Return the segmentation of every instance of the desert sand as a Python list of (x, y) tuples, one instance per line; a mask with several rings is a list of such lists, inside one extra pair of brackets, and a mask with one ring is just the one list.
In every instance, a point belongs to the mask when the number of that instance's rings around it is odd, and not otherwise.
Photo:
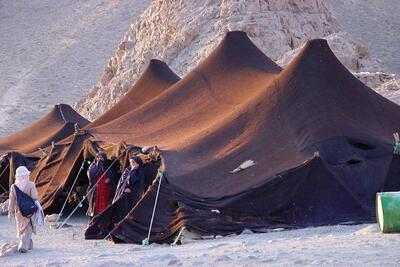
[[(399, 266), (400, 262), (400, 234), (383, 234), (379, 232), (377, 224), (345, 225), (329, 226), (282, 231), (259, 234), (243, 233), (239, 235), (224, 237), (218, 237), (214, 239), (193, 241), (174, 247), (167, 245), (152, 244), (146, 247), (130, 244), (114, 244), (110, 241), (98, 240), (83, 240), (83, 232), (87, 219), (81, 215), (73, 218), (69, 223), (72, 227), (60, 229), (52, 229), (47, 225), (39, 229), (38, 234), (33, 237), (35, 249), (25, 254), (17, 253), (0, 258), (1, 266), (67, 266), (257, 266), (394, 266)], [(15, 231), (15, 223), (9, 223), (6, 216), (0, 216), (0, 244), (16, 242)]]

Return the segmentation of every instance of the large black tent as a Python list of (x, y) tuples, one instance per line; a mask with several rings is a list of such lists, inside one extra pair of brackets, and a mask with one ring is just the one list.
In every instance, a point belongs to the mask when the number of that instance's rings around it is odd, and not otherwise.
[[(119, 141), (105, 144), (94, 139), (88, 132), (91, 128), (106, 124), (139, 107), (152, 99), (180, 79), (163, 61), (152, 59), (138, 80), (118, 102), (115, 106), (91, 123), (82, 117), (67, 105), (61, 104), (56, 106), (44, 117), (27, 128), (15, 134), (0, 139), (0, 152), (8, 153), (0, 168), (0, 185), (1, 183), (0, 193), (13, 182), (15, 170), (19, 165), (26, 165), (33, 171), (31, 177), (35, 182), (37, 186), (42, 205), (46, 209), (52, 207), (51, 211), (57, 211), (60, 207), (59, 203), (60, 197), (64, 195), (78, 175), (81, 183), (88, 182), (85, 178), (85, 170), (87, 164), (80, 170), (83, 161), (89, 162), (100, 148), (109, 151), (110, 159), (119, 156), (117, 167), (126, 165), (128, 154), (125, 143)], [(74, 127), (78, 123), (78, 130)]]
[[(161, 95), (134, 113), (128, 113), (115, 122), (115, 126), (121, 126), (119, 135), (142, 145), (146, 143), (159, 143), (165, 147), (166, 174), (168, 183), (162, 186), (159, 202), (163, 205), (157, 209), (155, 224), (152, 235), (153, 241), (165, 242), (170, 240), (179, 227), (184, 226), (201, 234), (227, 234), (240, 231), (246, 228), (257, 230), (280, 224), (299, 226), (330, 224), (348, 221), (366, 221), (374, 218), (374, 198), (377, 191), (397, 189), (400, 181), (393, 166), (392, 134), (399, 129), (400, 107), (379, 95), (356, 79), (336, 58), (325, 40), (313, 40), (307, 43), (299, 55), (280, 73), (261, 52), (256, 50), (244, 33), (231, 31), (208, 59)], [(118, 242), (139, 242), (146, 237), (146, 229), (154, 202), (154, 185), (133, 208), (124, 220), (117, 225), (111, 236)], [(257, 162), (254, 166), (235, 174), (229, 172), (247, 159)], [(100, 128), (93, 131), (94, 136), (111, 140), (116, 137), (107, 134), (107, 129)], [(140, 131), (123, 128), (127, 120), (132, 124), (145, 123)], [(250, 73), (273, 72), (269, 79), (255, 78)], [(95, 232), (96, 222), (88, 228), (88, 234)], [(194, 82), (199, 75), (204, 82), (202, 86)], [(234, 84), (228, 81), (240, 77), (241, 81)], [(165, 107), (152, 112), (155, 106)]]
[(35, 168), (37, 161), (45, 154), (45, 149), (69, 136), (73, 135), (76, 130), (87, 125), (90, 122), (81, 116), (71, 107), (65, 104), (57, 104), (43, 117), (20, 131), (11, 135), (0, 138), (0, 155), (3, 154), (0, 169), (0, 193), (8, 191), (9, 185), (13, 183), (16, 168), (22, 165), (27, 166), (31, 171)]
[[(163, 152), (165, 170), (151, 234), (151, 242), (170, 242), (179, 229), (184, 226), (196, 233), (204, 235), (237, 233), (246, 228), (259, 231), (278, 226), (293, 227), (367, 221), (374, 219), (374, 197), (376, 192), (400, 189), (398, 156), (393, 154), (393, 133), (399, 130), (400, 107), (379, 95), (356, 79), (336, 58), (325, 40), (310, 40), (284, 71), (259, 50), (243, 32), (229, 32), (207, 59), (180, 80), (166, 66), (153, 61), (167, 73), (167, 80), (159, 90), (151, 90), (151, 95), (142, 103), (137, 102), (132, 108), (124, 99), (123, 112), (114, 108), (103, 122), (96, 123), (52, 146), (47, 155), (39, 160), (31, 176), (38, 186), (42, 204), (48, 209), (52, 207), (60, 193), (76, 177), (82, 160), (91, 158), (100, 147), (107, 150), (109, 157), (116, 157), (123, 167), (130, 154), (124, 142), (138, 146), (159, 145)], [(93, 219), (86, 232), (86, 238), (101, 238), (111, 231), (111, 238), (116, 242), (139, 243), (146, 238), (159, 181), (155, 177), (158, 164), (148, 167), (148, 179), (145, 186), (140, 186), (129, 210), (119, 210), (118, 201)], [(231, 172), (243, 162), (253, 162), (250, 167), (237, 172)]]

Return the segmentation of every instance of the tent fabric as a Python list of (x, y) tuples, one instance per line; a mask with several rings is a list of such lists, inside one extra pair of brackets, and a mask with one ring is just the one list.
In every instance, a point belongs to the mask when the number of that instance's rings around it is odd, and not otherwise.
[(143, 166), (143, 171), (141, 171), (141, 178), (140, 182), (135, 185), (131, 193), (125, 194), (113, 203), (104, 211), (92, 219), (88, 227), (85, 232), (85, 238), (90, 239), (102, 239), (109, 234), (117, 224), (121, 222), (136, 204), (143, 196), (148, 189), (148, 188), (152, 186), (154, 178), (157, 176), (157, 172), (160, 165), (160, 162), (152, 162)]
[(57, 104), (42, 118), (26, 128), (12, 135), (0, 138), (0, 153), (4, 154), (8, 152), (14, 151), (22, 153), (31, 153), (36, 151), (40, 148), (44, 148), (48, 146), (53, 142), (57, 142), (73, 134), (75, 130), (74, 126), (76, 122), (81, 127), (85, 126), (90, 122), (81, 116), (67, 104)]
[(82, 155), (84, 147), (84, 143), (87, 138), (86, 136), (74, 136), (73, 140), (68, 144), (57, 144), (50, 149), (47, 156), (41, 158), (33, 172), (31, 174), (30, 179), (35, 182), (38, 192), (41, 205), (45, 209), (49, 208), (50, 206), (61, 192), (68, 181), (74, 180), (74, 176), (78, 171), (80, 164), (84, 159)]
[(157, 144), (165, 148), (189, 145), (194, 141), (190, 139), (200, 139), (209, 131), (214, 131), (238, 116), (240, 107), (259, 94), (265, 86), (270, 81), (280, 72), (281, 68), (263, 54), (250, 40), (245, 33), (235, 32), (229, 34), (209, 57), (196, 68), (179, 81), (152, 100), (132, 111), (105, 125), (92, 128), (89, 132), (99, 140), (113, 142), (121, 140), (143, 146)]
[[(184, 77), (159, 90), (141, 104), (122, 109), (121, 113), (87, 129), (88, 134), (72, 136), (56, 144), (48, 154), (39, 160), (33, 172), (43, 206), (48, 209), (55, 206), (58, 198), (77, 173), (82, 160), (92, 158), (100, 148), (107, 148), (110, 156), (118, 157), (121, 166), (126, 166), (130, 153), (127, 144), (135, 144), (133, 151), (142, 146), (159, 145), (163, 152), (166, 179), (162, 183), (150, 241), (161, 243), (170, 242), (182, 226), (200, 235), (210, 235), (238, 233), (247, 228), (258, 232), (277, 226), (292, 227), (341, 223), (347, 221), (362, 222), (374, 219), (374, 198), (377, 191), (400, 189), (399, 156), (393, 155), (392, 134), (400, 129), (400, 107), (379, 95), (356, 79), (339, 61), (330, 49), (326, 41), (318, 39), (309, 41), (291, 63), (283, 70), (254, 45), (244, 32), (229, 32), (209, 57)], [(148, 174), (148, 189), (143, 188), (128, 209), (120, 210), (116, 203), (92, 219), (85, 238), (101, 238), (112, 230), (111, 239), (115, 242), (139, 243), (146, 238), (159, 180)], [(236, 173), (230, 172), (248, 159), (254, 161), (254, 165)]]
[(10, 191), (10, 187), (15, 181), (15, 177), (16, 169), (20, 166), (26, 166), (30, 170), (34, 169), (39, 159), (38, 155), (26, 155), (16, 152), (10, 152), (2, 157), (0, 164), (0, 194), (2, 194)]
[[(204, 234), (227, 234), (240, 231), (249, 226), (256, 230), (272, 222), (296, 226), (318, 225), (351, 221), (367, 221), (374, 218), (374, 193), (385, 189), (387, 184), (396, 187), (400, 182), (398, 177), (387, 177), (393, 168), (392, 134), (400, 129), (400, 108), (360, 82), (342, 65), (330, 49), (326, 41), (320, 39), (309, 41), (297, 57), (282, 71), (253, 45), (243, 32), (230, 32), (207, 59), (182, 79), (150, 102), (133, 112), (128, 113), (104, 127), (93, 128), (91, 132), (96, 138), (109, 141), (120, 139), (140, 145), (157, 144), (165, 150), (166, 170), (170, 191), (179, 206), (185, 207), (179, 212), (180, 219), (172, 207), (168, 216), (161, 207), (154, 223), (162, 225), (175, 225), (177, 220), (189, 228)], [(143, 197), (112, 234), (114, 240), (138, 243), (143, 236), (143, 229), (153, 204), (150, 198)], [(212, 210), (218, 210), (227, 225), (219, 222), (219, 230), (213, 223), (207, 224), (207, 218), (214, 218)], [(248, 159), (256, 161), (254, 166), (235, 174), (229, 172)], [(163, 242), (163, 231), (155, 230), (153, 239)], [(161, 198), (159, 203), (169, 203), (168, 198)], [(184, 210), (193, 217), (184, 217)], [(247, 225), (242, 222), (247, 216)]]
[(143, 73), (137, 81), (117, 103), (109, 110), (88, 125), (87, 126), (88, 129), (107, 123), (125, 114), (138, 108), (156, 97), (173, 84), (181, 79), (168, 67), (166, 63), (159, 60), (152, 59)]
[[(81, 136), (73, 136), (72, 141), (57, 144), (49, 151), (47, 156), (41, 158), (38, 162), (30, 177), (35, 182), (38, 192), (40, 201), (43, 208), (47, 210), (57, 210), (60, 206), (60, 197), (66, 189), (70, 187), (75, 179), (83, 180), (86, 185), (88, 182), (85, 169), (79, 172), (83, 161), (92, 161), (99, 150), (105, 150), (109, 159), (113, 162), (113, 167), (117, 170), (126, 166), (129, 160), (129, 152), (139, 150), (129, 146), (124, 143), (106, 144), (94, 141), (90, 135), (83, 135)], [(85, 164), (84, 168), (88, 167), (89, 163)]]
[[(200, 198), (166, 183), (162, 184), (156, 212), (156, 218), (151, 234), (150, 242), (165, 243), (170, 243), (183, 225), (199, 235), (222, 235), (237, 234), (246, 229), (250, 229), (255, 232), (263, 232), (269, 229), (279, 227), (289, 228), (332, 224), (348, 221), (356, 221), (361, 222), (371, 220), (371, 214), (363, 209), (334, 177), (327, 170), (319, 157), (315, 157), (301, 166), (280, 174), (255, 187), (235, 195), (219, 198)], [(139, 243), (146, 237), (149, 225), (157, 187), (153, 186), (142, 198), (123, 220), (116, 224), (111, 236), (113, 241), (119, 243)], [(102, 222), (91, 222), (92, 227)], [(87, 234), (85, 238), (92, 239)]]
[[(41, 157), (36, 163), (31, 174), (30, 179), (35, 182), (38, 192), (41, 205), (48, 212), (58, 212), (69, 190), (75, 179), (77, 179), (79, 185), (88, 184), (88, 179), (86, 175), (86, 169), (89, 165), (89, 161), (92, 161), (96, 155), (100, 150), (105, 151), (112, 165), (112, 168), (119, 173), (128, 166), (131, 155), (140, 151), (139, 147), (128, 145), (124, 142), (112, 143), (106, 143), (99, 141), (95, 141), (91, 135), (86, 134), (84, 135), (72, 135), (67, 141), (59, 142), (50, 148), (46, 155)], [(152, 182), (144, 180), (145, 185)]]
[[(20, 145), (24, 147), (18, 149), (29, 154), (26, 156), (33, 154), (37, 158), (31, 178), (37, 185), (42, 206), (46, 209), (58, 207), (57, 200), (67, 185), (71, 183), (80, 167), (80, 161), (92, 158), (100, 148), (108, 151), (108, 155), (116, 156), (127, 147), (126, 143), (121, 143), (122, 138), (110, 144), (99, 141), (94, 142), (93, 138), (85, 131), (97, 125), (105, 124), (128, 112), (136, 109), (161, 93), (180, 79), (163, 61), (153, 59), (139, 79), (121, 100), (110, 110), (91, 123), (81, 117), (66, 105), (57, 105), (43, 118), (25, 130), (5, 139), (4, 152), (14, 148)], [(127, 166), (129, 162), (129, 153), (123, 153), (117, 165)], [(6, 170), (0, 181), (6, 185), (9, 179), (13, 180), (13, 175), (9, 175), (12, 171)], [(79, 126), (84, 129), (81, 136), (74, 134), (74, 122), (78, 122)], [(46, 135), (46, 133), (53, 133), (52, 129), (64, 123), (68, 121), (58, 132), (58, 136)], [(37, 151), (38, 147), (46, 148), (48, 155), (44, 157)], [(32, 133), (30, 139), (26, 138), (28, 133)], [(129, 151), (135, 151), (135, 147), (130, 147)], [(49, 146), (53, 140), (56, 146)], [(44, 133), (44, 125), (48, 126)], [(0, 150), (2, 144), (0, 139)]]

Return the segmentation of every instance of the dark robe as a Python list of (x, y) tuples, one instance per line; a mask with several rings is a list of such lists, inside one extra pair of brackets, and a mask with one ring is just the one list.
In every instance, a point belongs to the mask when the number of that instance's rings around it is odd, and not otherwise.
[[(120, 200), (116, 204), (120, 212), (115, 215), (114, 221), (118, 222), (118, 221), (122, 220), (132, 207), (140, 198), (143, 194), (143, 187), (141, 183), (143, 179), (143, 168), (141, 167), (133, 171), (129, 165), (124, 171), (118, 183), (113, 201), (114, 204), (118, 200)], [(130, 189), (129, 193), (125, 192), (126, 189)]]
[[(113, 196), (114, 196), (116, 180), (117, 175), (116, 175), (115, 171), (111, 168), (108, 169), (109, 166), (108, 161), (93, 161), (89, 167), (87, 173), (89, 179), (89, 183), (88, 192), (99, 181), (96, 187), (88, 194), (88, 201), (89, 207), (87, 211), (87, 216), (93, 216), (103, 211), (106, 207), (112, 203)], [(96, 202), (98, 202), (99, 207), (96, 207)], [(109, 191), (105, 194), (103, 193), (105, 190)], [(101, 179), (99, 182), (100, 177)]]

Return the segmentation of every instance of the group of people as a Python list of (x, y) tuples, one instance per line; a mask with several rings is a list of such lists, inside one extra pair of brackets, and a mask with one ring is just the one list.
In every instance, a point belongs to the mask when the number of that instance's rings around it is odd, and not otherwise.
[[(159, 149), (156, 147), (152, 147), (150, 153), (141, 153), (130, 158), (128, 167), (123, 172), (119, 180), (115, 170), (111, 168), (110, 163), (107, 159), (107, 154), (103, 151), (98, 152), (94, 160), (88, 168), (87, 175), (89, 179), (88, 196), (89, 207), (87, 213), (88, 216), (93, 217), (105, 210), (109, 205), (115, 202), (124, 195), (131, 194), (135, 186), (139, 183), (142, 178), (144, 165), (153, 160), (159, 157), (160, 153)], [(145, 149), (143, 152), (147, 152)]]
[[(103, 150), (97, 153), (94, 160), (89, 167), (87, 171), (87, 175), (89, 180), (89, 185), (87, 193), (89, 207), (87, 213), (88, 216), (92, 217), (104, 211), (110, 205), (126, 195), (132, 195), (136, 185), (140, 182), (143, 176), (144, 165), (151, 161), (159, 159), (160, 154), (160, 150), (156, 147), (142, 149), (143, 153), (131, 157), (129, 161), (129, 165), (123, 172), (119, 180), (115, 170), (107, 159), (107, 155)], [(36, 233), (36, 227), (43, 224), (43, 211), (38, 200), (38, 193), (34, 183), (29, 180), (30, 171), (24, 166), (21, 166), (16, 169), (15, 182), (10, 188), (9, 201), (9, 210), (8, 217), (10, 221), (15, 217), (17, 228), (17, 236), (20, 238), (18, 248), (19, 252), (24, 253), (33, 248), (32, 233)], [(38, 209), (35, 213), (28, 217), (24, 216), (21, 210), (21, 206), (18, 202), (18, 195), (21, 191), (28, 196), (38, 205)]]

